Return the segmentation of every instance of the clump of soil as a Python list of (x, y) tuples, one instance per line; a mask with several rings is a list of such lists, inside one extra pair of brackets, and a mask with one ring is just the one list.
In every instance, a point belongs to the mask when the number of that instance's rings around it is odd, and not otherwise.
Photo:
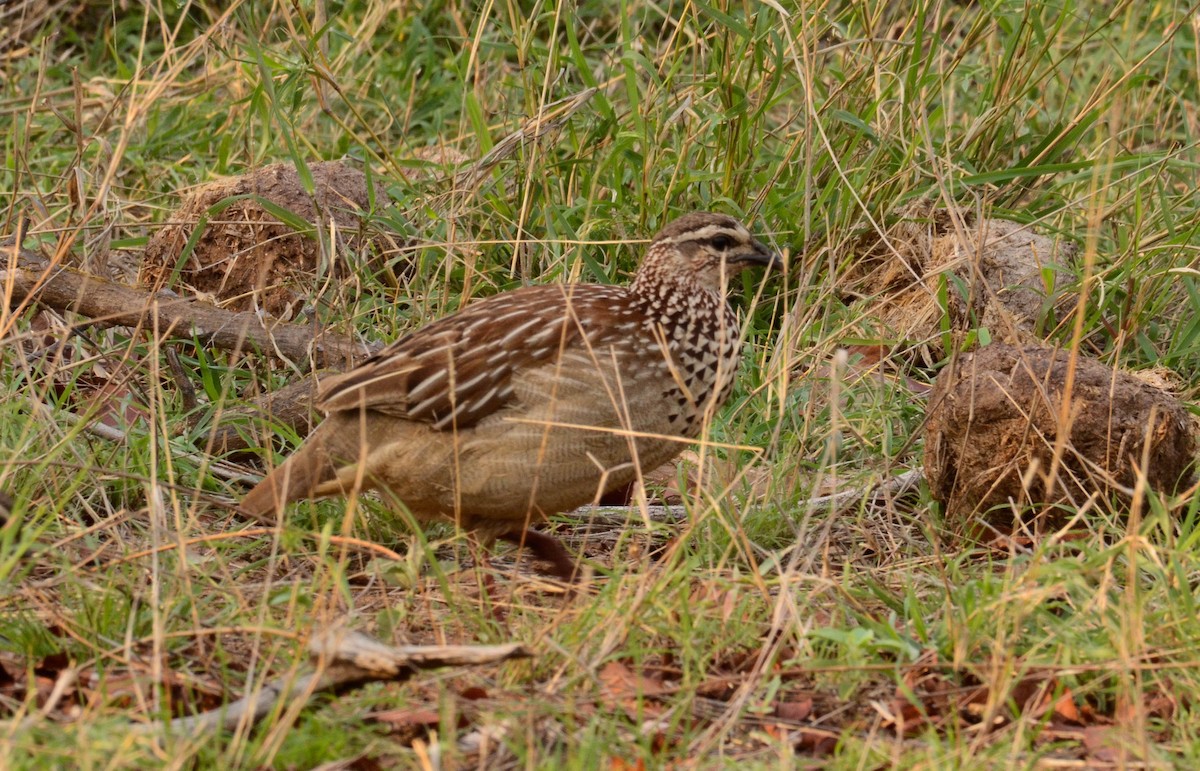
[[(1056, 504), (1080, 506), (1096, 491), (1105, 496), (1135, 486), (1137, 468), (1143, 467), (1152, 489), (1174, 493), (1188, 480), (1196, 439), (1190, 414), (1178, 400), (1164, 391), (1092, 359), (1038, 346), (1021, 348), (997, 344), (961, 357), (939, 375), (930, 399), (925, 444), (925, 466), (932, 496), (943, 504), (950, 522), (965, 522), (990, 508), (1011, 502), (1049, 513)], [(1006, 506), (984, 518), (1000, 528), (1013, 524), (1012, 510)], [(1066, 439), (1055, 474), (1053, 461), (1060, 438)], [(1073, 364), (1075, 379), (1068, 395), (1067, 380)], [(1065, 421), (1060, 421), (1064, 399), (1069, 399)]]
[(986, 326), (994, 340), (1021, 345), (1039, 341), (1039, 321), (1050, 320), (1042, 329), (1053, 328), (1053, 312), (1063, 303), (1060, 294), (1071, 278), (1068, 268), (1075, 258), (1076, 246), (1059, 238), (1041, 235), (1018, 223), (918, 205), (908, 209), (882, 239), (876, 235), (858, 243), (859, 257), (847, 283), (851, 295), (861, 297), (866, 315), (877, 320), (887, 336), (914, 342), (924, 350), (928, 364), (942, 358), (942, 304), (938, 298), (944, 280), (951, 328), (956, 343), (971, 329)]
[[(260, 200), (284, 209), (326, 234), (335, 223), (340, 255), (344, 249), (355, 253), (386, 248), (386, 234), (365, 230), (362, 217), (371, 206), (365, 173), (337, 161), (309, 164), (315, 192), (308, 195), (293, 164), (273, 164), (243, 175), (208, 183), (192, 193), (169, 219), (169, 224), (153, 235), (146, 247), (140, 280), (156, 290), (168, 282), (195, 227), (206, 217), (203, 231), (178, 273), (185, 286), (232, 310), (241, 311), (258, 307), (279, 318), (290, 318), (310, 297), (318, 274), (336, 280), (345, 273), (347, 267), (341, 260), (325, 258), (318, 238), (300, 233), (265, 209)], [(375, 204), (382, 205), (389, 201), (383, 183), (375, 180)], [(209, 211), (231, 198), (238, 198), (218, 211)]]

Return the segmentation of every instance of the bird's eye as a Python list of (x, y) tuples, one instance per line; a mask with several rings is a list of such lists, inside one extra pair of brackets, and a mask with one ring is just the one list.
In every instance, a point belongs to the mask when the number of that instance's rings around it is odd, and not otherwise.
[(716, 249), (720, 251), (725, 251), (732, 247), (733, 243), (730, 237), (723, 235), (719, 235), (713, 237), (710, 241), (711, 245)]

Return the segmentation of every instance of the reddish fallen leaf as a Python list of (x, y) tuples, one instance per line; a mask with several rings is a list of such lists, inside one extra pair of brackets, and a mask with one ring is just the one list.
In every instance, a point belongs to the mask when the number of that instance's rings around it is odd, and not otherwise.
[(774, 716), (786, 721), (799, 722), (807, 719), (811, 715), (814, 704), (812, 697), (806, 697), (798, 700), (777, 702), (775, 706)]
[(1089, 759), (1108, 764), (1117, 764), (1136, 758), (1136, 754), (1132, 752), (1129, 744), (1127, 731), (1114, 726), (1089, 726), (1083, 729), (1082, 742), (1084, 747), (1088, 754)]
[(1086, 701), (1078, 705), (1081, 718), (1081, 725), (1111, 725), (1113, 722), (1112, 718), (1104, 714), (1097, 712), (1093, 706)]
[[(1029, 676), (1010, 686), (1006, 694), (1001, 694), (1003, 701), (999, 710), (992, 713), (991, 717), (996, 726), (1008, 723), (1013, 716), (1009, 706), (1014, 704), (1019, 715), (1036, 718), (1049, 714), (1060, 724), (1084, 725), (1090, 722), (1076, 701), (1071, 691), (1065, 688), (1055, 697), (1058, 686), (1055, 678), (1044, 676)], [(979, 685), (961, 703), (962, 712), (976, 720), (988, 719), (987, 709), (996, 707), (991, 690), (987, 685)]]
[(604, 665), (599, 674), (601, 686), (601, 701), (609, 710), (622, 709), (633, 719), (643, 719), (648, 716), (654, 716), (662, 713), (663, 707), (646, 700), (667, 693), (666, 687), (660, 682), (634, 672), (621, 662), (611, 661)]
[(36, 700), (39, 707), (45, 705), (54, 689), (57, 680), (43, 676), (34, 676), (34, 684), (36, 692)]
[(488, 698), (488, 694), (484, 688), (477, 686), (472, 686), (461, 691), (459, 695), (463, 698), (468, 700), (475, 701)]
[(838, 739), (837, 734), (830, 731), (805, 727), (799, 728), (790, 728), (785, 725), (777, 723), (768, 723), (764, 726), (764, 730), (772, 739), (789, 744), (797, 751), (807, 755), (820, 756), (827, 755), (836, 749)]
[(1010, 688), (1007, 700), (1013, 702), (1022, 713), (1033, 711), (1044, 712), (1043, 706), (1046, 700), (1051, 697), (1054, 689), (1054, 681), (1030, 677), (1019, 681)]
[(1145, 708), (1147, 716), (1168, 720), (1174, 717), (1176, 713), (1178, 705), (1176, 698), (1171, 694), (1160, 691), (1147, 696), (1145, 703)]
[(1053, 714), (1060, 719), (1076, 725), (1083, 725), (1085, 721), (1078, 708), (1070, 689), (1065, 688), (1060, 697), (1055, 702), (1053, 708)]
[(60, 673), (70, 665), (70, 660), (66, 653), (61, 652), (46, 655), (39, 664), (34, 669), (34, 674), (56, 679)]
[(830, 754), (837, 748), (838, 738), (833, 732), (809, 728), (802, 728), (798, 730), (799, 735), (795, 743), (795, 749), (810, 755), (821, 756)]
[(414, 709), (404, 709), (388, 710), (370, 713), (366, 716), (367, 720), (384, 723), (396, 728), (410, 728), (414, 727), (431, 728), (436, 728), (440, 723), (441, 718), (438, 712), (431, 709), (418, 708)]
[(1177, 698), (1169, 692), (1159, 690), (1143, 694), (1141, 702), (1137, 703), (1124, 695), (1118, 695), (1115, 707), (1113, 711), (1113, 718), (1116, 723), (1122, 725), (1127, 725), (1144, 718), (1171, 719), (1175, 714), (1178, 707)]
[(632, 763), (618, 757), (612, 757), (610, 760), (610, 771), (645, 771), (645, 765), (643, 760), (639, 758)]
[(94, 387), (82, 387), (76, 397), (77, 402), (84, 403), (94, 408), (93, 419), (100, 423), (119, 430), (125, 427), (145, 422), (148, 418), (148, 414), (138, 403), (128, 385), (128, 377), (123, 383), (112, 380), (101, 382)]
[[(678, 745), (678, 741), (670, 739), (665, 732), (658, 731), (651, 737), (650, 746), (651, 751), (657, 755), (668, 749)], [(694, 727), (695, 722), (690, 720), (685, 720), (684, 725), (688, 727)]]
[(919, 706), (899, 696), (891, 705), (891, 710), (894, 721), (892, 727), (899, 736), (908, 737), (920, 731), (928, 720), (926, 715)]
[(917, 662), (905, 670), (902, 677), (902, 686), (898, 686), (894, 697), (888, 709), (893, 723), (892, 727), (898, 735), (909, 736), (919, 731), (927, 722), (939, 719), (952, 711), (951, 697), (959, 690), (946, 681), (937, 671), (938, 657), (936, 651), (925, 651)]
[(384, 771), (384, 767), (378, 759), (372, 756), (366, 755), (362, 755), (353, 759), (344, 767), (350, 771)]

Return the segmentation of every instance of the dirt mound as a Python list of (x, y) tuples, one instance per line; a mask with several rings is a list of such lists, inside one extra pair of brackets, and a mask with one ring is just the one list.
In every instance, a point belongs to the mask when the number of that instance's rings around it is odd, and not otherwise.
[[(944, 504), (949, 520), (963, 523), (976, 514), (1009, 502), (1045, 510), (1056, 504), (1082, 505), (1095, 491), (1105, 495), (1134, 487), (1137, 468), (1144, 467), (1152, 489), (1174, 492), (1186, 479), (1195, 448), (1194, 424), (1184, 406), (1170, 394), (1097, 361), (1041, 347), (1019, 348), (998, 344), (961, 357), (939, 375), (931, 396), (926, 431), (925, 462), (931, 493)], [(1011, 509), (1005, 507), (986, 518), (1001, 528), (1012, 523)], [(1067, 381), (1074, 366), (1074, 381), (1068, 394)]]
[(860, 256), (847, 284), (852, 296), (861, 297), (865, 315), (877, 320), (887, 336), (916, 343), (926, 349), (927, 364), (942, 358), (942, 323), (947, 310), (956, 344), (970, 328), (987, 327), (994, 340), (1022, 345), (1041, 340), (1039, 329), (1053, 328), (1053, 311), (1062, 304), (1060, 294), (1071, 278), (1070, 270), (1061, 270), (1075, 260), (1075, 245), (1054, 237), (1042, 235), (1021, 224), (919, 205), (910, 207), (882, 238), (875, 234), (857, 244)]
[[(258, 307), (279, 318), (289, 318), (310, 296), (318, 275), (336, 279), (346, 267), (340, 260), (327, 260), (315, 235), (296, 232), (300, 221), (328, 234), (331, 221), (336, 227), (340, 255), (343, 246), (352, 252), (384, 247), (381, 234), (366, 231), (362, 216), (371, 208), (366, 174), (340, 162), (321, 162), (308, 165), (315, 185), (313, 195), (307, 193), (293, 164), (276, 164), (201, 186), (168, 218), (169, 223), (152, 236), (146, 248), (140, 278), (142, 283), (156, 289), (168, 284), (197, 225), (204, 221), (204, 228), (177, 273), (184, 285), (237, 312)], [(374, 181), (374, 203), (381, 207), (389, 201), (383, 183)], [(266, 209), (263, 201), (296, 217), (285, 222)]]

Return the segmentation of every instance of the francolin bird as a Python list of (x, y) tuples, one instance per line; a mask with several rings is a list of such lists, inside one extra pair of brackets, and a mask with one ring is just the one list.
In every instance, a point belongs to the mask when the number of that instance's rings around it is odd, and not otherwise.
[(575, 576), (575, 561), (555, 538), (529, 529), (532, 523), (591, 502), (675, 457), (729, 396), (740, 357), (738, 319), (722, 295), (729, 281), (749, 266), (781, 267), (781, 259), (730, 216), (696, 211), (672, 221), (653, 240), (631, 285), (537, 285), (492, 296), (403, 337), (349, 372), (322, 380), (317, 403), (328, 415), (302, 447), (247, 494), (240, 508), (257, 518), (279, 513), (288, 501), (374, 489), (392, 493), (419, 521), (449, 520), (488, 543), (498, 538), (527, 546), (567, 581)]

